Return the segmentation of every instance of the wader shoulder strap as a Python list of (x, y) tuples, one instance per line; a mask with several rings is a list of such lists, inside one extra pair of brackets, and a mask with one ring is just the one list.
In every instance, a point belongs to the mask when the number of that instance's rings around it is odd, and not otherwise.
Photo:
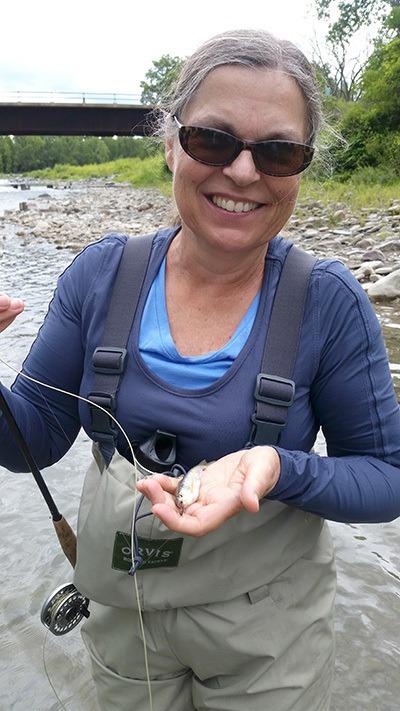
[[(261, 371), (258, 375), (254, 395), (256, 403), (252, 421), (253, 425), (249, 445), (276, 444), (286, 423), (288, 408), (294, 401), (295, 385), (292, 379), (297, 353), (310, 275), (317, 259), (292, 245), (284, 262), (274, 301), (264, 349)], [(93, 355), (94, 383), (89, 399), (114, 414), (116, 407), (116, 396), (121, 376), (124, 370), (127, 352), (126, 347), (150, 257), (153, 235), (128, 239), (122, 254), (110, 302), (101, 346), (96, 349)], [(107, 414), (93, 407), (91, 409), (93, 438), (98, 442), (106, 462), (110, 461), (114, 451), (117, 431), (112, 421)]]
[(274, 301), (263, 356), (261, 372), (258, 374), (254, 396), (256, 401), (255, 411), (252, 417), (253, 425), (249, 444), (259, 445), (266, 444), (276, 444), (287, 421), (288, 409), (294, 400), (295, 384), (292, 379), (297, 355), (310, 275), (317, 259), (292, 245), (287, 255), (283, 266)]
[[(120, 379), (125, 367), (127, 352), (126, 348), (130, 332), (137, 308), (140, 294), (148, 267), (154, 234), (127, 239), (120, 261), (110, 301), (102, 339), (102, 345), (95, 349), (92, 360), (92, 366), (95, 374), (92, 393), (87, 397), (114, 415), (116, 407), (116, 396)], [(91, 412), (93, 437), (100, 445), (102, 453), (106, 460), (110, 460), (114, 450), (117, 433), (116, 427), (108, 415), (97, 408), (92, 407)]]

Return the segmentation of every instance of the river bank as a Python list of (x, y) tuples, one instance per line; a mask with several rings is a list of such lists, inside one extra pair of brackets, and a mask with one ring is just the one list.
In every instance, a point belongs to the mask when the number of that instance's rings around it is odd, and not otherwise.
[[(101, 179), (91, 179), (72, 183), (64, 181), (49, 184), (33, 201), (29, 199), (29, 187), (34, 186), (36, 181), (30, 179), (22, 179), (25, 186), (19, 209), (6, 210), (0, 218), (0, 234), (9, 224), (16, 226), (16, 234), (24, 240), (43, 238), (55, 243), (58, 248), (68, 248), (75, 253), (107, 232), (121, 232), (133, 235), (154, 231), (171, 223), (173, 216), (173, 201), (155, 189), (133, 188), (128, 184), (114, 182)], [(290, 221), (283, 231), (284, 235), (307, 250), (323, 258), (338, 258), (348, 266), (363, 285), (372, 300), (389, 300), (400, 297), (400, 244), (398, 237), (400, 226), (400, 200), (393, 200), (391, 205), (385, 208), (363, 208), (356, 212), (343, 202), (325, 206), (321, 200), (303, 198), (298, 204)], [(55, 189), (59, 194), (56, 199), (54, 193)]]

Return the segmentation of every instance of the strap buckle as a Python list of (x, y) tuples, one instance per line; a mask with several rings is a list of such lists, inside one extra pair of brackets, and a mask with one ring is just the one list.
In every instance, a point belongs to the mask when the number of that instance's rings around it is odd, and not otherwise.
[(127, 348), (108, 347), (102, 346), (96, 348), (92, 357), (92, 366), (95, 373), (114, 375), (119, 375), (123, 373), (125, 366), (125, 362), (127, 354)]
[[(98, 442), (105, 442), (114, 444), (118, 431), (116, 426), (107, 413), (95, 406), (91, 406), (91, 430), (94, 440)], [(88, 395), (88, 399), (96, 405), (98, 405), (106, 410), (111, 414), (115, 412), (116, 401), (114, 396), (104, 393), (93, 392)]]
[(277, 444), (281, 432), (284, 428), (286, 423), (276, 423), (259, 419), (256, 414), (252, 414), (251, 419), (253, 424), (250, 435), (250, 439), (246, 446), (249, 447), (260, 445), (268, 445)]
[[(256, 402), (256, 412), (250, 417), (253, 424), (250, 437), (249, 445), (256, 445), (277, 444), (281, 432), (284, 428), (286, 424), (287, 414), (287, 408), (293, 404), (295, 393), (295, 384), (293, 380), (265, 373), (259, 373), (257, 377), (254, 395)], [(263, 405), (281, 408), (284, 408), (283, 412), (279, 410), (270, 412), (270, 408)]]
[[(294, 403), (295, 389), (295, 384), (293, 380), (288, 379), (265, 373), (259, 373), (257, 376), (256, 385), (254, 393), (254, 398), (258, 401), (277, 406), (289, 407)], [(263, 394), (263, 392), (271, 393), (273, 394)]]

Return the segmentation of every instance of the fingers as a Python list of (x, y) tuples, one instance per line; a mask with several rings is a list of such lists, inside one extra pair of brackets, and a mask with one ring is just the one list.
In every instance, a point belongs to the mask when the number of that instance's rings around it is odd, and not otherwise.
[(166, 527), (175, 532), (193, 536), (197, 536), (201, 535), (201, 527), (198, 519), (186, 512), (181, 515), (175, 507), (175, 509), (164, 504), (157, 504), (152, 507), (152, 511), (155, 516), (157, 516)]
[(11, 298), (7, 295), (3, 293), (0, 293), (0, 332), (6, 329), (24, 309), (24, 304), (21, 299)]
[(181, 516), (176, 509), (172, 508), (164, 504), (157, 504), (152, 507), (152, 511), (170, 530), (187, 535), (198, 537), (202, 536), (216, 529), (236, 512), (236, 508), (231, 510), (226, 505), (220, 504), (208, 504), (205, 506), (201, 506), (194, 504), (187, 509)]
[(168, 494), (164, 490), (157, 479), (154, 476), (150, 478), (143, 479), (137, 482), (137, 489), (148, 498), (153, 505), (166, 502)]

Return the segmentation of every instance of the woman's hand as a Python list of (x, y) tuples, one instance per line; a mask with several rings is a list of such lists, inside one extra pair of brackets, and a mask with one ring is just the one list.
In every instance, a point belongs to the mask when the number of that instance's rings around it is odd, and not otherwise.
[(21, 299), (11, 298), (7, 295), (3, 293), (0, 293), (0, 332), (4, 331), (24, 309), (24, 304)]
[(161, 474), (156, 474), (137, 483), (137, 489), (152, 502), (152, 512), (171, 530), (193, 536), (201, 536), (214, 530), (231, 517), (243, 509), (255, 514), (259, 509), (259, 500), (273, 489), (279, 478), (280, 472), (280, 459), (276, 450), (268, 446), (260, 446), (247, 450), (243, 450), (230, 454), (207, 466), (201, 475), (201, 486), (198, 500), (186, 508), (182, 516), (175, 502), (175, 494), (180, 480)]

